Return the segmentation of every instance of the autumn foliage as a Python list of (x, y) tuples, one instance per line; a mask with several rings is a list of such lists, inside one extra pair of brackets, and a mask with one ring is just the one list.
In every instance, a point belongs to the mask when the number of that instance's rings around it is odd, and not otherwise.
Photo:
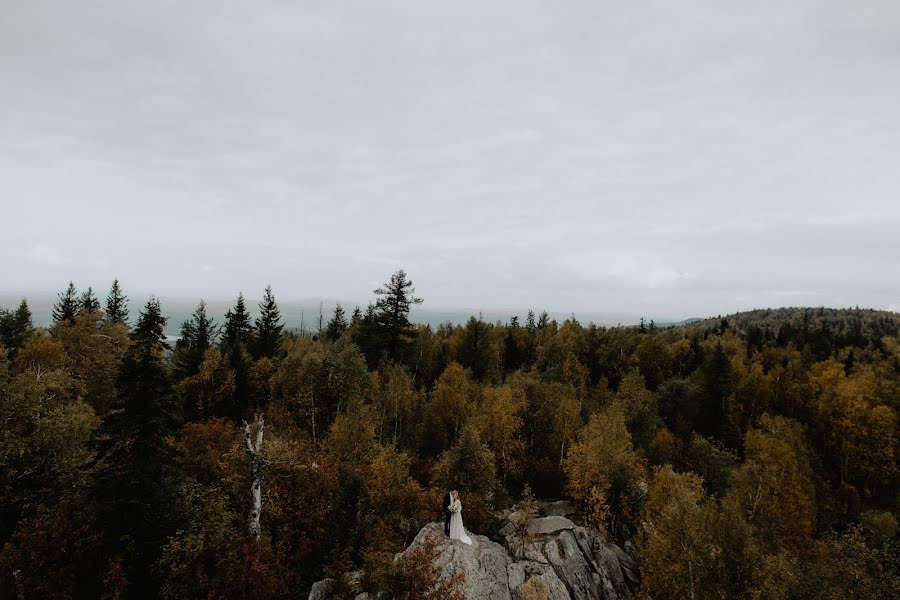
[[(498, 324), (473, 318), (463, 325), (415, 326), (406, 312), (419, 301), (405, 273), (396, 273), (370, 306), (334, 315), (320, 337), (284, 328), (273, 292), (267, 289), (256, 320), (240, 296), (219, 327), (202, 305), (182, 327), (178, 344), (169, 344), (164, 309), (155, 299), (131, 313), (117, 284), (104, 304), (72, 287), (61, 294), (52, 327), (33, 327), (27, 303), (0, 313), (0, 589), (15, 590), (14, 571), (28, 598), (221, 597), (301, 598), (316, 580), (363, 569), (367, 586), (405, 599), (459, 598), (459, 582), (437, 577), (433, 539), (396, 559), (426, 523), (440, 519), (441, 495), (450, 487), (462, 491), (468, 528), (490, 536), (497, 529), (496, 511), (518, 504), (534, 514), (536, 498), (569, 497), (581, 507), (581, 518), (611, 540), (635, 542), (641, 567), (641, 593), (656, 598), (801, 598), (894, 597), (897, 589), (898, 444), (900, 399), (900, 319), (896, 314), (862, 310), (796, 309), (757, 311), (680, 326), (602, 327), (533, 313)], [(252, 480), (257, 473), (262, 481), (259, 539), (248, 532)], [(257, 456), (246, 451), (242, 420), (255, 423), (264, 418), (264, 442)], [(536, 579), (523, 587), (523, 596), (542, 599), (546, 592)]]

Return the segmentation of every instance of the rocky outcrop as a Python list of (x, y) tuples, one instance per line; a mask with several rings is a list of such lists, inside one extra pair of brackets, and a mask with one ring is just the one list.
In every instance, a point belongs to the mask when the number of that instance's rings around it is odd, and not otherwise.
[[(574, 513), (567, 502), (545, 504), (541, 509), (547, 516), (532, 520), (528, 527), (528, 537), (524, 540), (517, 538), (511, 521), (501, 529), (499, 542), (480, 535), (471, 535), (473, 542), (471, 546), (446, 538), (441, 523), (432, 523), (425, 526), (402, 555), (418, 547), (431, 535), (437, 540), (435, 565), (440, 569), (440, 579), (448, 579), (459, 573), (464, 574), (463, 593), (468, 600), (521, 600), (535, 597), (550, 600), (622, 600), (630, 598), (638, 583), (638, 572), (633, 546), (627, 542), (624, 548), (605, 540), (596, 532), (578, 525), (566, 516)], [(330, 590), (334, 587), (330, 580), (323, 580), (313, 586), (308, 600), (331, 600)], [(376, 599), (377, 595), (358, 590), (353, 600)], [(517, 513), (510, 513), (506, 519), (510, 519)]]

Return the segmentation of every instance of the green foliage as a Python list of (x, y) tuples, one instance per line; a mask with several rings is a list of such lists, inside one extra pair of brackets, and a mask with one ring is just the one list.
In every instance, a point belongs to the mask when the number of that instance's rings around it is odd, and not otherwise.
[(349, 329), (349, 325), (346, 320), (345, 312), (341, 305), (337, 304), (332, 317), (327, 324), (326, 328), (323, 335), (326, 340), (334, 342), (338, 340), (344, 332)]
[(127, 297), (121, 289), (119, 284), (118, 279), (114, 279), (106, 299), (106, 319), (113, 324), (122, 324), (127, 325), (129, 312), (127, 304)]
[(414, 330), (411, 326), (408, 317), (410, 309), (413, 305), (421, 304), (424, 300), (415, 296), (415, 289), (412, 281), (407, 279), (406, 273), (401, 269), (393, 274), (388, 282), (373, 292), (378, 296), (374, 309), (374, 321), (384, 342), (385, 355), (392, 360), (399, 361), (405, 357)]
[(463, 335), (457, 353), (460, 364), (471, 372), (476, 380), (484, 380), (496, 367), (491, 346), (490, 333), (490, 325), (472, 316), (468, 321), (463, 331)]
[(74, 322), (75, 317), (81, 308), (81, 304), (74, 284), (70, 281), (66, 290), (58, 295), (58, 299), (52, 310), (52, 316), (55, 324), (63, 321)]
[(100, 303), (93, 292), (91, 287), (88, 287), (82, 294), (79, 303), (80, 305), (79, 312), (100, 312)]
[(694, 472), (701, 476), (707, 490), (717, 496), (721, 496), (726, 491), (732, 471), (739, 463), (739, 459), (736, 453), (726, 448), (717, 441), (698, 434), (692, 435), (684, 453), (684, 464), (685, 468)]
[(281, 315), (270, 286), (266, 286), (264, 298), (259, 304), (260, 315), (255, 322), (255, 339), (252, 347), (254, 358), (273, 357), (277, 351), (281, 341), (282, 331), (284, 326), (281, 322)]
[(22, 299), (18, 307), (15, 311), (9, 311), (5, 309), (0, 309), (0, 345), (13, 352), (19, 348), (33, 331), (32, 316), (31, 312), (25, 299)]
[(432, 484), (439, 489), (457, 489), (462, 493), (474, 493), (488, 498), (495, 492), (497, 484), (494, 453), (482, 443), (480, 436), (475, 428), (468, 427), (463, 429), (459, 438), (453, 446), (442, 454), (435, 466)]
[(218, 334), (218, 328), (213, 320), (207, 316), (205, 302), (201, 300), (190, 321), (182, 322), (180, 336), (176, 343), (173, 358), (175, 379), (179, 380), (197, 374), (207, 352), (215, 342)]

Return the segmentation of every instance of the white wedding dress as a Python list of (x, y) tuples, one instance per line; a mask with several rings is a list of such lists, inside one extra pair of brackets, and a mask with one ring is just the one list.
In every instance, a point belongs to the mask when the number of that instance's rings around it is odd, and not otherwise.
[(449, 508), (451, 512), (450, 531), (450, 540), (459, 540), (468, 545), (472, 545), (472, 540), (468, 535), (463, 525), (462, 512), (462, 505), (459, 499), (455, 499), (451, 504)]

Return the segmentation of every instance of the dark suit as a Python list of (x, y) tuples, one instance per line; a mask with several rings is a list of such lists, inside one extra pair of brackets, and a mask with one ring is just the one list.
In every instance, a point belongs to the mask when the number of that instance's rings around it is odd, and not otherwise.
[(450, 529), (451, 515), (450, 506), (453, 500), (449, 492), (445, 495), (444, 504), (444, 515), (445, 513), (444, 529), (447, 536), (451, 535), (450, 534)]

